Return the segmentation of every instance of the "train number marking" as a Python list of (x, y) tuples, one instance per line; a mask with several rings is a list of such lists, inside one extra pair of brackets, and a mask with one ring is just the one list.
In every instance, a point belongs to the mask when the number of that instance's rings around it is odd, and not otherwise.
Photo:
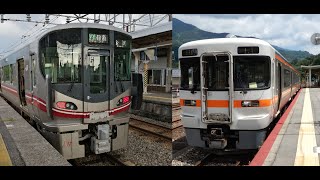
[(72, 146), (72, 141), (64, 141), (63, 146), (70, 147)]

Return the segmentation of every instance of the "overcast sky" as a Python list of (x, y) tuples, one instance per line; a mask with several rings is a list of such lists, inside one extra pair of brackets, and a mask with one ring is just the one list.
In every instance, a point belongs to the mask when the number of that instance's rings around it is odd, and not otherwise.
[[(28, 39), (32, 39), (32, 37), (36, 37), (39, 33), (47, 28), (54, 26), (55, 25), (48, 25), (44, 27), (40, 22), (39, 24), (28, 22), (5, 21), (2, 23), (0, 23), (0, 55), (15, 47)], [(155, 14), (153, 15), (146, 15), (136, 22), (139, 24), (145, 25), (143, 26), (137, 25), (135, 30), (146, 28), (146, 25), (150, 25), (150, 17), (154, 16), (153, 23), (154, 25), (160, 20), (159, 24), (167, 22), (168, 16), (161, 21), (165, 14)], [(3, 19), (13, 19), (26, 20), (26, 14), (5, 14)], [(50, 22), (58, 24), (66, 24), (66, 18), (64, 17), (49, 16)], [(45, 14), (31, 14), (31, 21), (37, 21), (44, 22), (45, 18)], [(119, 22), (123, 20), (123, 16), (121, 14), (115, 19)], [(134, 19), (140, 18), (142, 14), (135, 14), (131, 17)], [(91, 14), (86, 17), (93, 18), (95, 15)], [(105, 19), (105, 15), (101, 13), (101, 19)], [(116, 23), (115, 26), (117, 27), (121, 27), (121, 24)], [(128, 14), (125, 15), (126, 23), (128, 18)], [(105, 22), (101, 22), (101, 24), (108, 24)], [(75, 21), (72, 23), (77, 23), (79, 21)], [(84, 22), (87, 20), (80, 20)], [(25, 36), (25, 38), (21, 37)], [(91, 22), (93, 21), (88, 21)]]
[(320, 45), (316, 46), (311, 43), (310, 38), (315, 33), (320, 33), (320, 15), (306, 14), (288, 14), (284, 15), (278, 14), (260, 14), (256, 15), (250, 14), (226, 14), (228, 15), (220, 14), (203, 14), (199, 15), (187, 14), (186, 15), (180, 14), (174, 14), (173, 17), (195, 26), (203, 30), (211, 32), (220, 33), (224, 32), (242, 36), (253, 36), (265, 40), (274, 45), (293, 50), (305, 50), (313, 54), (320, 54)]

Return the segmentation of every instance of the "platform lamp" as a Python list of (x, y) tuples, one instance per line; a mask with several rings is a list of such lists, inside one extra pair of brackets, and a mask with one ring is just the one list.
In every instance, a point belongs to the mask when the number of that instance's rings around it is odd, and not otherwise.
[[(312, 44), (315, 45), (319, 45), (320, 43), (320, 33), (315, 33), (311, 36), (311, 40), (310, 38)], [(309, 75), (308, 79), (309, 83), (309, 87), (311, 87), (311, 68), (309, 68), (309, 70), (308, 77)]]

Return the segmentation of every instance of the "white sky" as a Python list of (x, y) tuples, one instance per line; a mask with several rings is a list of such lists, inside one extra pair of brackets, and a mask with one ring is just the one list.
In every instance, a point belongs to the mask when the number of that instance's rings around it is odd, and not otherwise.
[[(0, 55), (5, 52), (20, 44), (24, 41), (31, 37), (35, 37), (38, 33), (44, 30), (43, 24), (38, 24), (36, 27), (36, 23), (24, 22), (8, 21), (4, 21), (4, 23), (0, 23)], [(139, 21), (137, 23), (146, 25), (150, 25), (150, 17), (154, 16), (153, 24), (154, 24), (161, 20), (164, 14), (156, 14), (152, 15), (146, 15)], [(15, 19), (26, 20), (26, 14), (5, 14), (4, 17), (6, 19)], [(31, 21), (39, 21), (43, 22), (45, 18), (45, 14), (31, 14)], [(66, 24), (66, 17), (60, 17), (55, 20), (55, 16), (50, 16), (49, 18), (53, 23), (62, 24)], [(134, 14), (131, 18), (135, 19), (141, 16), (143, 14)], [(122, 21), (124, 16), (119, 15), (116, 19), (116, 21)], [(136, 30), (142, 29), (148, 26), (141, 26), (137, 25), (135, 29)], [(160, 24), (168, 21), (168, 15), (164, 20), (159, 23)], [(86, 17), (93, 18), (95, 15), (91, 14)], [(126, 22), (127, 22), (128, 17), (127, 13), (125, 16)], [(101, 14), (101, 19), (105, 19), (105, 16)], [(121, 27), (120, 24), (115, 24), (116, 27)], [(44, 28), (52, 27), (54, 25), (49, 25)], [(101, 24), (108, 24), (104, 22), (101, 22)], [(78, 21), (74, 21), (74, 23), (80, 22)], [(26, 38), (22, 38), (22, 36), (26, 36)], [(80, 20), (83, 22), (86, 20)], [(93, 21), (88, 21), (91, 22)]]
[(197, 14), (199, 15), (191, 14), (175, 14), (172, 16), (186, 23), (191, 24), (203, 30), (216, 33), (224, 33), (224, 32), (242, 36), (253, 36), (267, 41), (272, 44), (286, 49), (307, 51), (313, 54), (320, 54), (320, 45), (317, 46), (312, 44), (310, 40), (311, 36), (315, 33), (320, 33), (320, 15), (308, 14), (232, 14)]

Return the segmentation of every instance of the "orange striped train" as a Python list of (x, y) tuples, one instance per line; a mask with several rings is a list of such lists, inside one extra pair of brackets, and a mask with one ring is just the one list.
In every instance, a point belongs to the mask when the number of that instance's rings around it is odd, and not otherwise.
[(126, 147), (127, 143), (129, 117), (128, 112), (129, 108), (139, 109), (142, 102), (142, 76), (138, 74), (131, 74), (131, 45), (132, 37), (127, 33), (114, 27), (100, 24), (80, 23), (72, 23), (56, 26), (45, 31), (36, 37), (26, 42), (0, 60), (0, 93), (24, 115), (30, 117), (31, 122), (56, 149), (67, 159), (73, 159), (85, 156), (87, 148), (96, 154), (108, 152)]
[(179, 49), (179, 57), (181, 69), (180, 102), (182, 109), (182, 121), (185, 129), (188, 145), (206, 148), (232, 150), (239, 149), (257, 149), (262, 145), (266, 137), (271, 124), (281, 111), (300, 89), (300, 73), (278, 52), (268, 43), (262, 40), (250, 38), (222, 38), (218, 39), (210, 39), (194, 41), (183, 44)]

